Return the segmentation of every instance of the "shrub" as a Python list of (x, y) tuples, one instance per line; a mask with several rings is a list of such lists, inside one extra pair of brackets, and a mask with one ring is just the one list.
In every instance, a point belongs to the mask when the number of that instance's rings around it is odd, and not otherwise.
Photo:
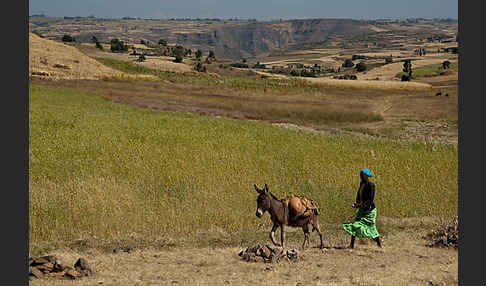
[(353, 67), (354, 65), (353, 61), (350, 59), (346, 59), (342, 65), (344, 67)]
[(230, 66), (238, 68), (248, 68), (250, 67), (246, 64), (242, 63), (232, 63)]
[(196, 58), (197, 59), (201, 58), (202, 54), (202, 51), (198, 49), (195, 54)]
[(402, 83), (404, 81), (410, 81), (410, 76), (407, 74), (403, 74), (401, 78)]
[(167, 41), (163, 39), (160, 39), (158, 43), (158, 44), (163, 46), (167, 46)]
[(75, 42), (75, 38), (70, 35), (66, 34), (62, 37), (62, 41), (65, 42)]
[(110, 41), (111, 45), (112, 46), (110, 48), (112, 52), (119, 52), (128, 51), (128, 46), (123, 43), (125, 42), (118, 40), (120, 39), (115, 38)]
[(142, 62), (146, 60), (146, 58), (144, 54), (141, 54), (138, 59), (137, 61), (140, 62)]
[(214, 51), (209, 51), (208, 59), (209, 58), (215, 59), (215, 55)]
[(182, 63), (183, 62), (184, 52), (184, 47), (180, 46), (176, 46), (173, 52), (175, 58), (174, 62), (178, 63)]
[(407, 60), (404, 60), (403, 68), (403, 72), (408, 73), (412, 70), (412, 66), (411, 61), (410, 59), (405, 59)]
[(260, 69), (264, 69), (266, 68), (265, 64), (260, 64), (260, 62), (257, 62), (253, 67), (253, 68)]
[(103, 50), (103, 46), (98, 42), (96, 42), (95, 45), (95, 47), (101, 50)]
[(206, 67), (203, 65), (202, 64), (199, 60), (195, 66), (195, 70), (199, 72), (206, 72)]
[(33, 31), (32, 32), (32, 33), (37, 35), (38, 36), (42, 38), (44, 38), (44, 37), (41, 33), (40, 31), (35, 30)]
[(363, 62), (359, 62), (356, 66), (357, 73), (358, 72), (362, 72), (367, 70), (367, 67), (365, 63)]
[(442, 65), (443, 69), (447, 69), (451, 67), (450, 66), (451, 62), (447, 60), (443, 62)]

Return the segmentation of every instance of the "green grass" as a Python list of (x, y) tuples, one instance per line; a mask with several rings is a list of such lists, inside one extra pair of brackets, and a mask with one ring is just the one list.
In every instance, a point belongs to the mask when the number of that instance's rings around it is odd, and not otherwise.
[(97, 58), (98, 61), (108, 66), (127, 73), (136, 74), (145, 74), (157, 76), (162, 79), (170, 81), (174, 83), (192, 84), (196, 84), (218, 88), (219, 87), (245, 91), (253, 91), (266, 89), (274, 91), (287, 92), (321, 92), (322, 88), (318, 84), (310, 83), (303, 79), (271, 79), (255, 77), (216, 76), (205, 73), (188, 73), (161, 71), (148, 68), (133, 63), (107, 58)]
[[(444, 70), (441, 64), (428, 65), (417, 69), (413, 68), (413, 61), (412, 64), (412, 77), (416, 78), (423, 77), (429, 77), (441, 75), (459, 71), (458, 70), (458, 67), (457, 62), (451, 62), (450, 66), (448, 69)], [(400, 78), (403, 77), (401, 76), (409, 73), (401, 72), (395, 76)]]
[(361, 168), (368, 167), (375, 173), (376, 199), (379, 217), (451, 216), (457, 213), (458, 196), (457, 179), (457, 145), (438, 145), (434, 149), (421, 143), (409, 143), (386, 140), (368, 140), (351, 137), (327, 136), (276, 127), (261, 123), (139, 108), (106, 101), (92, 94), (30, 86), (29, 115), (29, 222), (31, 246), (39, 243), (53, 241), (72, 241), (77, 238), (95, 237), (98, 241), (137, 234), (148, 238), (160, 236), (179, 237), (186, 235), (196, 236), (209, 232), (229, 234), (258, 233), (269, 230), (270, 222), (268, 215), (259, 220), (255, 217), (256, 195), (252, 185), (268, 184), (271, 192), (280, 197), (290, 194), (303, 194), (318, 201), (322, 214), (320, 219), (322, 223), (338, 224), (349, 219), (355, 211), (350, 206), (354, 199), (359, 182), (358, 173)]

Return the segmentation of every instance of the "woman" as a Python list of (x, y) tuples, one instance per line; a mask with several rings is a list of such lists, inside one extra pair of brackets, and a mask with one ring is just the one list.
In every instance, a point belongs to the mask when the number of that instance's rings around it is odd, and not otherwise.
[(382, 247), (380, 238), (376, 226), (376, 208), (373, 201), (375, 193), (375, 185), (369, 181), (369, 177), (372, 177), (372, 172), (368, 169), (362, 169), (360, 172), (360, 176), (361, 180), (359, 189), (357, 194), (356, 201), (352, 206), (354, 208), (359, 208), (358, 212), (354, 223), (343, 223), (343, 227), (351, 236), (351, 241), (349, 248), (353, 249), (356, 236), (363, 238), (369, 238), (375, 240), (380, 248)]

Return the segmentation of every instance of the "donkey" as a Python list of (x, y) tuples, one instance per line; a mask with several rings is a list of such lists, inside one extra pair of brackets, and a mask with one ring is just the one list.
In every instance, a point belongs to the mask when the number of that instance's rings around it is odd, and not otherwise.
[[(323, 239), (318, 220), (319, 210), (313, 210), (310, 216), (302, 216), (296, 215), (292, 216), (292, 212), (289, 208), (287, 204), (280, 200), (268, 191), (268, 187), (266, 183), (263, 189), (259, 189), (255, 184), (254, 187), (259, 194), (257, 201), (257, 205), (256, 216), (260, 219), (267, 210), (269, 212), (273, 225), (270, 234), (270, 239), (274, 245), (284, 247), (285, 233), (286, 226), (295, 227), (301, 227), (304, 233), (304, 241), (302, 246), (303, 250), (309, 243), (310, 232), (309, 231), (309, 225), (310, 223), (313, 227), (312, 231), (317, 231), (320, 238), (320, 249), (324, 248)], [(281, 229), (281, 245), (275, 241), (274, 234), (279, 226)]]

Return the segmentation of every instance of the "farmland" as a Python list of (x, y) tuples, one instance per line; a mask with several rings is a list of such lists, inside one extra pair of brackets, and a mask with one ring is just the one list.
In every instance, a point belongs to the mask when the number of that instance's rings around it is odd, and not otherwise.
[[(216, 59), (205, 64), (207, 72), (194, 71), (197, 57), (188, 54), (181, 63), (174, 63), (172, 55), (151, 55), (141, 63), (134, 54), (96, 49), (93, 43), (56, 43), (57, 54), (37, 48), (30, 63), (29, 120), (29, 248), (31, 255), (53, 253), (68, 261), (81, 254), (88, 257), (98, 271), (94, 277), (74, 281), (75, 285), (110, 284), (229, 284), (247, 285), (271, 278), (271, 285), (290, 283), (351, 285), (361, 283), (422, 285), (426, 283), (457, 284), (457, 250), (425, 247), (424, 235), (439, 224), (456, 216), (458, 207), (457, 84), (457, 54), (432, 51), (453, 46), (450, 42), (426, 43), (404, 38), (402, 34), (427, 36), (441, 31), (452, 36), (454, 25), (439, 23), (411, 24), (405, 27), (398, 24), (375, 25), (351, 22), (346, 24), (370, 28), (372, 38), (388, 32), (387, 42), (402, 41), (407, 47), (364, 47), (357, 33), (351, 41), (337, 31), (332, 41), (319, 48), (311, 35), (288, 42), (284, 51), (256, 51), (251, 57), (248, 48), (230, 55), (245, 55), (247, 64), (265, 63), (267, 68), (239, 68), (229, 65), (242, 60), (219, 55), (217, 46), (203, 46), (216, 51)], [(326, 250), (309, 249), (303, 252), (305, 260), (295, 264), (257, 265), (238, 260), (237, 252), (248, 245), (267, 242), (271, 222), (267, 214), (260, 220), (255, 217), (256, 195), (253, 186), (266, 183), (278, 198), (290, 194), (305, 195), (319, 202)], [(349, 239), (339, 225), (355, 214), (350, 206), (356, 196), (359, 169), (369, 167), (375, 175), (372, 179), (378, 188), (375, 203), (379, 211), (377, 225), (385, 245), (384, 252), (361, 240), (356, 251), (332, 249), (347, 244)], [(289, 63), (315, 64), (317, 60), (337, 66), (354, 55), (360, 55), (370, 68), (363, 75), (350, 68), (317, 77), (301, 77), (272, 73), (272, 66), (285, 66)], [(44, 39), (32, 35), (31, 43), (43, 40), (49, 45), (57, 35), (48, 27), (55, 26), (88, 38), (92, 31), (67, 25), (65, 20), (37, 19), (30, 25), (43, 28)], [(174, 25), (168, 21), (164, 25), (188, 34), (205, 30), (229, 28), (222, 22), (203, 24), (180, 22)], [(408, 83), (397, 79), (406, 58), (411, 58), (416, 77)], [(124, 39), (137, 51), (146, 52), (158, 49), (139, 44), (140, 30), (134, 29), (132, 37)], [(289, 247), (297, 247), (303, 238), (300, 229), (288, 232)], [(375, 277), (368, 276), (360, 270), (373, 256)], [(63, 281), (32, 280), (31, 285), (61, 285)], [(346, 73), (358, 74), (358, 80), (340, 80), (332, 77)], [(113, 27), (124, 23), (148, 23), (148, 20), (116, 20)], [(183, 44), (189, 48), (189, 41), (180, 42), (166, 34), (170, 45)], [(117, 246), (133, 249), (130, 253), (112, 253)], [(414, 50), (427, 45), (426, 56), (416, 56)], [(446, 72), (440, 69), (441, 62), (451, 60), (451, 68)], [(121, 37), (106, 30), (97, 38)], [(156, 37), (147, 32), (145, 40), (157, 41)], [(394, 63), (383, 63), (391, 53)], [(228, 23), (241, 28), (249, 23)], [(96, 28), (102, 20), (92, 20)], [(348, 46), (342, 46), (342, 39), (347, 39)], [(311, 246), (317, 241), (312, 233)], [(38, 75), (43, 71), (52, 75)]]

